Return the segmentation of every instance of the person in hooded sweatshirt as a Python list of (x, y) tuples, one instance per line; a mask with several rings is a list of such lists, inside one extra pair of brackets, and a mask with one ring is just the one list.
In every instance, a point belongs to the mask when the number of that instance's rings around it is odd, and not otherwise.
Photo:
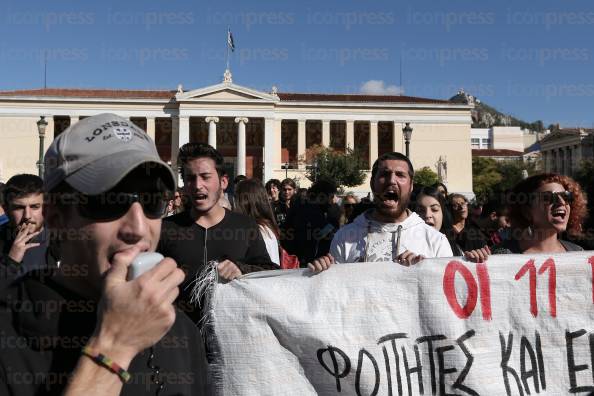
[(418, 215), (408, 209), (413, 183), (414, 170), (410, 160), (403, 154), (396, 152), (381, 155), (373, 164), (370, 184), (374, 197), (374, 207), (359, 215), (352, 223), (345, 226), (336, 233), (331, 243), (330, 253), (313, 261), (309, 266), (313, 271), (323, 271), (334, 263), (372, 262), (393, 261), (406, 266), (418, 263), (424, 258), (447, 257), (453, 256), (449, 242), (445, 236), (425, 223)]

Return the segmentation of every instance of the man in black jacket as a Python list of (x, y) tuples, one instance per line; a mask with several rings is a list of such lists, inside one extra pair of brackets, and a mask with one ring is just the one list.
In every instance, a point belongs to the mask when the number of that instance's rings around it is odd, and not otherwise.
[(56, 262), (53, 256), (47, 252), (49, 239), (47, 229), (44, 225), (42, 209), (44, 197), (43, 190), (43, 180), (36, 175), (28, 174), (19, 174), (10, 178), (2, 191), (2, 205), (9, 219), (8, 223), (0, 229), (0, 252), (4, 257), (6, 265), (13, 266), (15, 273), (23, 274), (32, 270), (49, 266), (55, 266)]
[(332, 181), (321, 180), (314, 183), (309, 189), (307, 202), (296, 201), (287, 218), (283, 229), (285, 238), (284, 246), (288, 252), (299, 257), (301, 267), (305, 267), (316, 258), (328, 254), (332, 239), (339, 226), (340, 208), (334, 203), (337, 187)]
[(44, 205), (46, 225), (59, 243), (61, 262), (59, 267), (33, 271), (0, 288), (0, 395), (67, 395), (101, 396), (158, 394), (163, 395), (206, 395), (206, 359), (200, 335), (191, 320), (172, 306), (185, 275), (171, 258), (166, 258), (135, 279), (127, 279), (128, 267), (140, 252), (155, 251), (160, 233), (161, 220), (175, 187), (174, 175), (168, 165), (160, 160), (154, 144), (146, 134), (127, 120), (112, 114), (102, 114), (79, 121), (56, 138), (46, 153), (44, 182), (48, 197)]
[(186, 273), (186, 280), (182, 287), (182, 292), (179, 303), (182, 309), (195, 321), (200, 320), (198, 310), (189, 303), (192, 289), (188, 287), (209, 262), (216, 261), (219, 278), (229, 281), (247, 273), (264, 270), (279, 269), (271, 260), (255, 220), (247, 216), (229, 211), (217, 204), (229, 181), (223, 170), (223, 158), (216, 150), (207, 144), (197, 143), (188, 143), (180, 148), (178, 159), (180, 170), (184, 184), (184, 195), (190, 207), (185, 212), (166, 218), (163, 223), (158, 251), (168, 257), (172, 257)]

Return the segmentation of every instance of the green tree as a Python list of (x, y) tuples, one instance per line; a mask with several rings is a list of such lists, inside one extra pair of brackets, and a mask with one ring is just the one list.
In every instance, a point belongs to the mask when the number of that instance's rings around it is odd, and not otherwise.
[(415, 171), (414, 177), (413, 181), (415, 185), (420, 186), (431, 186), (439, 181), (438, 175), (429, 167), (427, 166), (422, 168)]
[(588, 187), (594, 179), (594, 160), (583, 160), (580, 164), (579, 168), (575, 174), (574, 179), (584, 188)]
[(537, 120), (537, 121), (533, 123), (533, 130), (538, 132), (542, 132), (544, 129), (544, 125), (542, 121), (543, 120)]
[(502, 177), (498, 170), (498, 162), (491, 158), (475, 157), (472, 160), (473, 189), (479, 201), (486, 201), (493, 194), (497, 187), (497, 185), (501, 183)]
[(513, 161), (502, 161), (499, 167), (499, 172), (502, 177), (501, 183), (497, 186), (496, 191), (504, 191), (510, 189), (523, 179), (523, 171), (522, 162)]
[(326, 180), (334, 182), (339, 188), (344, 186), (349, 187), (353, 187), (362, 184), (365, 180), (366, 174), (364, 170), (364, 165), (360, 155), (351, 149), (347, 149), (345, 153), (335, 151), (329, 148), (316, 145), (307, 150), (305, 158), (303, 159), (306, 164), (306, 177), (313, 182), (317, 180)]
[(501, 161), (497, 161), (491, 158), (475, 157), (472, 162), (473, 174), (473, 188), (478, 200), (484, 202), (512, 188), (523, 179), (526, 173), (529, 177), (537, 172), (535, 163), (515, 160)]

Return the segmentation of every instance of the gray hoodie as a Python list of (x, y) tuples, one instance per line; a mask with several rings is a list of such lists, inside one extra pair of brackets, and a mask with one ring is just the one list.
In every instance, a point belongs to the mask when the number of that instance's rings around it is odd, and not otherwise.
[(407, 250), (426, 258), (443, 257), (452, 257), (453, 255), (450, 245), (446, 237), (432, 227), (425, 224), (423, 220), (415, 213), (411, 212), (407, 218), (401, 223), (383, 223), (370, 218), (371, 209), (357, 217), (352, 223), (345, 226), (336, 233), (331, 243), (330, 252), (337, 263), (394, 261), (397, 256)]

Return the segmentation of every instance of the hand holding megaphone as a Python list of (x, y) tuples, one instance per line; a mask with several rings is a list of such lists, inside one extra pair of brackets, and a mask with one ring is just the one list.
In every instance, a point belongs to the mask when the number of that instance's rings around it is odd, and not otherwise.
[(89, 344), (121, 365), (127, 364), (141, 351), (155, 344), (169, 331), (175, 320), (175, 311), (173, 303), (179, 294), (178, 286), (182, 283), (185, 275), (172, 258), (164, 258), (159, 253), (140, 254), (139, 249), (134, 249), (116, 254), (112, 260), (112, 265), (105, 278), (105, 286), (99, 306), (97, 327)]
[(128, 269), (127, 280), (132, 280), (137, 278), (154, 267), (156, 265), (164, 259), (164, 256), (159, 253), (155, 252), (142, 252), (135, 257), (130, 265)]

